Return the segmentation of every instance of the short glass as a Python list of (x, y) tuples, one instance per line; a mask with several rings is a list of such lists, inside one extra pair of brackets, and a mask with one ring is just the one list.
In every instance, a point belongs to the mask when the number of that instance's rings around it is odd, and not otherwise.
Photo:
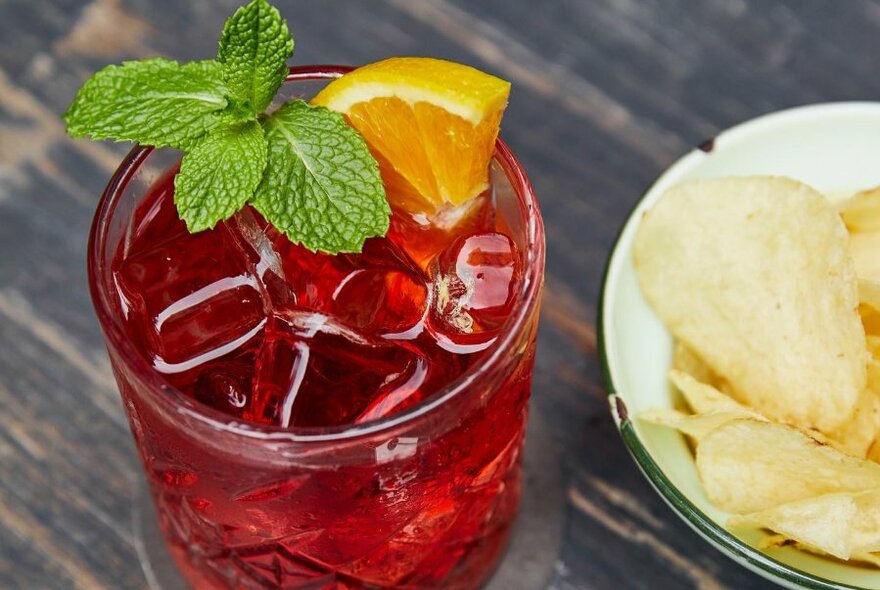
[[(524, 280), (511, 317), (483, 361), (419, 405), (387, 418), (351, 427), (286, 429), (243, 423), (191, 399), (168, 385), (127, 339), (120, 320), (125, 312), (114, 288), (110, 262), (127, 234), (131, 216), (153, 182), (181, 157), (175, 150), (135, 147), (116, 171), (99, 203), (90, 238), (88, 260), (91, 293), (134, 438), (144, 466), (162, 531), (181, 574), (194, 588), (409, 588), (475, 589), (484, 584), (494, 570), (505, 547), (519, 503), (521, 478), (520, 457), (525, 432), (544, 266), (544, 232), (537, 201), (524, 171), (508, 147), (499, 139), (492, 166), (496, 205), (524, 259)], [(282, 98), (311, 96), (328, 81), (349, 70), (343, 66), (292, 67)]]

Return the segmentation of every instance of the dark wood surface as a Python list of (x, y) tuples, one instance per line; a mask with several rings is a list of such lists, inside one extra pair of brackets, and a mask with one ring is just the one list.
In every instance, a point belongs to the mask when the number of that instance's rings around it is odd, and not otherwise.
[[(515, 84), (502, 133), (524, 163), (539, 194), (547, 224), (548, 258), (545, 304), (534, 387), (534, 412), (551, 435), (537, 451), (563, 464), (557, 497), (567, 499), (566, 532), (548, 586), (557, 590), (621, 588), (682, 589), (760, 588), (770, 586), (712, 549), (677, 519), (636, 471), (609, 418), (596, 355), (596, 303), (604, 262), (620, 224), (650, 181), (684, 151), (723, 128), (756, 115), (803, 103), (880, 97), (877, 57), (880, 4), (866, 1), (788, 0), (480, 0), (277, 0), (298, 41), (294, 63), (364, 63), (395, 54), (431, 55), (470, 63), (511, 80)], [(131, 525), (132, 486), (139, 469), (87, 292), (84, 264), (87, 233), (97, 198), (127, 146), (67, 140), (58, 117), (88, 74), (107, 63), (158, 54), (186, 60), (212, 56), (222, 24), (235, 0), (0, 0), (0, 588), (145, 588)]]

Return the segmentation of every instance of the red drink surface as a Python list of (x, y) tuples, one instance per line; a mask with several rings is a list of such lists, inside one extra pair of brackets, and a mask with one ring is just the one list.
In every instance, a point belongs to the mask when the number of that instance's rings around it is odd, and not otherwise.
[(390, 236), (368, 240), (360, 254), (316, 254), (290, 242), (249, 207), (209, 231), (189, 235), (173, 205), (173, 169), (155, 184), (134, 214), (131, 234), (113, 261), (115, 283), (126, 310), (125, 326), (130, 338), (171, 385), (202, 403), (248, 422), (285, 427), (328, 427), (362, 423), (389, 416), (425, 399), (472, 367), (493, 343), (510, 313), (521, 281), (521, 257), (511, 239), (497, 230), (493, 204), (487, 194), (477, 198), (451, 228), (438, 228), (396, 211)]
[[(132, 214), (128, 233), (110, 265), (128, 338), (168, 383), (189, 397), (242, 421), (278, 427), (334, 427), (365, 423), (393, 415), (427, 399), (481, 362), (512, 312), (523, 278), (523, 261), (488, 191), (464, 211), (450, 213), (441, 228), (395, 212), (388, 237), (370, 239), (360, 255), (313, 254), (289, 242), (248, 208), (209, 231), (189, 235), (173, 208), (173, 169), (154, 183)], [(488, 387), (476, 387), (452, 425), (434, 435), (372, 438), (321, 457), (321, 465), (271, 457), (252, 462), (235, 448), (218, 450), (140, 398), (136, 377), (110, 352), (166, 538), (183, 575), (195, 588), (339, 588), (474, 589), (484, 583), (507, 539), (520, 494), (519, 460), (526, 419), (537, 316), (533, 314), (511, 351), (510, 369)]]

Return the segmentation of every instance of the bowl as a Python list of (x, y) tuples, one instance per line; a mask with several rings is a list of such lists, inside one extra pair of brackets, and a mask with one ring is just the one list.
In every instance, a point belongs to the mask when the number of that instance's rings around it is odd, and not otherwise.
[(667, 378), (672, 356), (672, 338), (641, 294), (632, 260), (633, 240), (640, 218), (670, 186), (684, 180), (725, 176), (780, 175), (800, 180), (833, 197), (880, 185), (880, 103), (850, 102), (805, 106), (763, 116), (731, 128), (682, 157), (658, 178), (632, 211), (619, 236), (608, 261), (599, 304), (599, 353), (603, 366), (612, 414), (625, 444), (650, 483), (679, 516), (713, 546), (743, 566), (787, 588), (832, 589), (880, 589), (880, 570), (819, 557), (788, 547), (761, 551), (754, 547), (762, 535), (757, 531), (732, 533), (723, 525), (729, 515), (710, 504), (699, 482), (692, 453), (682, 434), (671, 429), (645, 423), (634, 418), (651, 407), (673, 407), (673, 397)]

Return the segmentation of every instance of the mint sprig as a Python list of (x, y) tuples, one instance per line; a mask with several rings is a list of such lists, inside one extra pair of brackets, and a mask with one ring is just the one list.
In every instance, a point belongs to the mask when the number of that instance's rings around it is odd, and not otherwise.
[(196, 232), (214, 227), (250, 202), (287, 238), (317, 252), (359, 252), (367, 238), (387, 233), (390, 211), (377, 165), (361, 136), (338, 114), (299, 100), (288, 102), (271, 115), (265, 112), (285, 78), (294, 43), (283, 17), (265, 0), (253, 0), (228, 19), (219, 43), (217, 59), (180, 64), (163, 58), (127, 62), (100, 70), (82, 86), (64, 117), (70, 135), (178, 148), (186, 152), (176, 179), (174, 202), (189, 231)]

